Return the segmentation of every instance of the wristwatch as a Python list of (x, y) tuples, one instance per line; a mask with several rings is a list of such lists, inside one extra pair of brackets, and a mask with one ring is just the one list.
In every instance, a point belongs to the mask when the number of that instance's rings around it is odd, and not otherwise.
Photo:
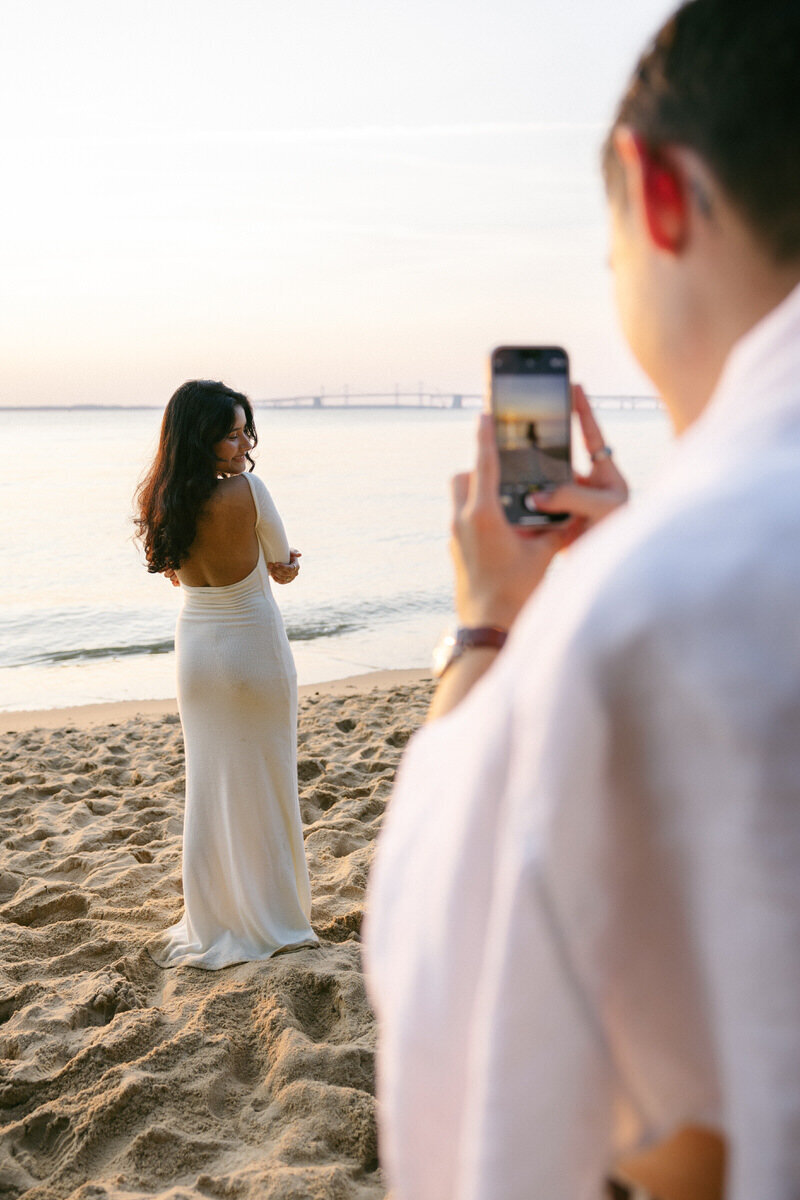
[(508, 631), (500, 627), (492, 626), (482, 626), (480, 627), (459, 627), (455, 632), (449, 631), (444, 634), (435, 648), (433, 655), (433, 674), (439, 680), (449, 667), (469, 649), (487, 647), (500, 650), (508, 637)]

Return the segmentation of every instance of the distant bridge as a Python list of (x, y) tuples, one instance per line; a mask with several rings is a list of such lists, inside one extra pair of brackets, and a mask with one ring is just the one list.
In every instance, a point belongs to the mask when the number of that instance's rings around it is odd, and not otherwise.
[[(484, 397), (482, 393), (403, 392), (396, 390), (391, 392), (377, 393), (346, 392), (332, 394), (321, 391), (315, 395), (301, 395), (263, 399), (254, 402), (258, 408), (335, 409), (433, 409), (478, 410), (483, 406)], [(659, 410), (663, 407), (659, 398), (648, 396), (599, 396), (591, 396), (592, 405), (598, 409), (631, 410)]]
[(448, 393), (415, 391), (411, 392), (396, 391), (377, 393), (352, 393), (348, 391), (334, 394), (323, 392), (316, 394), (273, 398), (254, 401), (257, 407), (334, 409), (349, 408), (415, 408), (479, 408), (482, 401), (481, 394)]

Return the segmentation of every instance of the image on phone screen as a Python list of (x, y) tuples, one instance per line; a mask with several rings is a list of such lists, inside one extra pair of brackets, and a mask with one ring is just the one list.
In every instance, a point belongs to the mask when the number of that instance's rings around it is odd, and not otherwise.
[(547, 514), (537, 511), (533, 497), (539, 492), (549, 490), (572, 478), (570, 459), (571, 400), (567, 354), (559, 347), (501, 347), (493, 352), (491, 360), (491, 402), (501, 466), (500, 497), (509, 522), (523, 525), (548, 524), (566, 519), (566, 514)]

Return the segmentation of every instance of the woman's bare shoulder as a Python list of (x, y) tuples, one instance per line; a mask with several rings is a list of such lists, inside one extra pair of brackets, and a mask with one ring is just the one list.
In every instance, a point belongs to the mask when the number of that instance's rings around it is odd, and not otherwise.
[(212, 494), (215, 499), (222, 502), (228, 502), (235, 501), (250, 494), (250, 487), (243, 475), (235, 475), (218, 479)]
[(242, 475), (226, 477), (218, 481), (210, 498), (210, 505), (213, 510), (219, 513), (229, 512), (254, 514), (254, 504), (251, 487)]

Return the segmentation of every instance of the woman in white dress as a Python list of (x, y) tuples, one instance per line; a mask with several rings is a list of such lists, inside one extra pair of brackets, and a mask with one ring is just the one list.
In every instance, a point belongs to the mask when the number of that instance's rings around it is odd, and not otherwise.
[(166, 407), (156, 459), (138, 491), (138, 525), (150, 572), (165, 572), (184, 593), (176, 631), (177, 693), (186, 751), (186, 806), (183, 840), (184, 913), (180, 921), (149, 944), (150, 954), (164, 967), (188, 965), (214, 970), (242, 961), (265, 959), (286, 948), (318, 944), (310, 924), (310, 891), (299, 809), (296, 766), (296, 671), (280, 614), (269, 582), (290, 583), (299, 571), (299, 552), (290, 550), (280, 517), (264, 483), (251, 473), (250, 452), (257, 438), (249, 399), (216, 381), (192, 381), (177, 389)]

